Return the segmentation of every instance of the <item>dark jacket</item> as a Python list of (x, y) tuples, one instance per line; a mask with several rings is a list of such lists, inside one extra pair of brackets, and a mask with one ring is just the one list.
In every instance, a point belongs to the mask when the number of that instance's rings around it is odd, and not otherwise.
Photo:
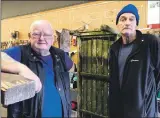
[[(51, 55), (53, 59), (53, 63), (54, 67), (53, 69), (55, 74), (55, 85), (60, 96), (63, 110), (63, 117), (69, 117), (71, 113), (70, 94), (70, 87), (69, 74), (68, 74), (65, 62), (65, 52), (60, 49), (53, 47), (51, 47), (50, 50)], [(41, 112), (42, 114), (41, 107), (42, 109), (43, 92), (43, 88), (42, 86), (42, 90), (32, 98), (24, 101), (13, 104), (8, 106), (8, 118), (41, 118)], [(38, 54), (32, 50), (30, 44), (29, 45), (21, 46), (21, 63), (25, 64), (28, 67), (40, 78), (42, 83), (44, 82), (45, 77), (44, 68), (43, 68), (41, 60)]]
[(133, 48), (126, 61), (124, 69), (123, 74), (122, 86), (120, 88), (119, 77), (118, 56), (119, 51), (120, 47), (122, 44), (122, 38), (121, 38), (114, 43), (111, 47), (110, 54), (110, 59), (109, 63), (110, 67), (110, 73), (109, 98), (109, 112), (110, 118), (117, 118), (146, 117), (156, 117), (158, 109), (157, 108), (156, 94), (159, 88), (158, 86), (160, 78), (160, 75), (158, 78), (158, 74), (160, 71), (160, 38), (158, 41), (155, 36), (147, 34), (143, 34), (139, 31), (137, 29), (136, 34), (136, 39), (133, 43)]

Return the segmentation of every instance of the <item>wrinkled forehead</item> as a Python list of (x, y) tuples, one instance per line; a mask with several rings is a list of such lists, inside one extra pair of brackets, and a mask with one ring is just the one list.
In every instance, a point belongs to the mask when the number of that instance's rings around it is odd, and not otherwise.
[(124, 13), (119, 17), (122, 18), (136, 18), (134, 14), (130, 13)]
[(54, 32), (51, 25), (49, 23), (43, 22), (36, 22), (32, 24), (31, 24), (30, 28), (30, 32), (33, 33), (33, 32), (40, 33), (51, 34), (55, 33)]

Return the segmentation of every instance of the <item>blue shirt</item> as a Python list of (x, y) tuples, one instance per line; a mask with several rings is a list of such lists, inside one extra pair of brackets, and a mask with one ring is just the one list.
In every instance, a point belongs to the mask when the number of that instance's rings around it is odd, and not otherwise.
[[(62, 108), (60, 96), (55, 86), (54, 79), (53, 62), (52, 58), (49, 54), (49, 56), (42, 56), (42, 63), (45, 70), (46, 77), (44, 83), (44, 98), (42, 102), (43, 102), (42, 115), (42, 117), (62, 117)], [(20, 62), (21, 58), (21, 53), (20, 48), (21, 47), (17, 46), (4, 50), (4, 52), (5, 52), (15, 60)], [(67, 67), (68, 70), (72, 67), (73, 63), (69, 57), (65, 53), (65, 60)]]
[(43, 66), (45, 70), (46, 76), (44, 83), (44, 98), (42, 112), (42, 117), (62, 117), (62, 109), (61, 100), (58, 92), (55, 86), (54, 79), (53, 65), (53, 61), (51, 55), (47, 56), (43, 56), (42, 58)]

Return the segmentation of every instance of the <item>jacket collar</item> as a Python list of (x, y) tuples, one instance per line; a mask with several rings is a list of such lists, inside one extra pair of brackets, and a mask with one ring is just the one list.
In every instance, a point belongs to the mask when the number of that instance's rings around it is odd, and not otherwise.
[[(33, 62), (41, 62), (42, 61), (41, 56), (42, 55), (40, 55), (35, 51), (31, 48), (31, 44), (28, 44), (29, 48), (28, 47), (29, 55), (29, 60)], [(51, 46), (51, 48), (49, 50), (53, 60), (56, 60), (52, 62), (54, 63), (52, 64), (56, 65), (57, 61), (61, 60), (60, 59), (58, 55), (55, 50), (55, 47)]]
[(131, 53), (133, 52), (137, 52), (135, 51), (139, 50), (141, 44), (144, 40), (142, 36), (142, 33), (138, 30), (136, 30), (136, 38), (134, 42), (133, 43), (134, 45)]
[[(134, 42), (133, 43), (134, 45), (131, 53), (134, 52), (139, 49), (140, 45), (144, 40), (142, 37), (142, 33), (138, 30), (136, 30), (136, 38)], [(119, 50), (122, 44), (122, 37), (121, 37), (112, 45), (111, 50), (113, 50), (114, 51), (117, 56), (119, 51)], [(117, 51), (117, 49), (118, 49), (118, 50)]]

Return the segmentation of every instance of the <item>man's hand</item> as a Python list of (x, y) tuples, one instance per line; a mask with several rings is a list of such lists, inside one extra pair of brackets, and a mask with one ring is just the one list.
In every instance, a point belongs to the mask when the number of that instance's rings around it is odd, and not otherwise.
[(42, 86), (41, 82), (39, 77), (35, 74), (26, 66), (21, 64), (19, 68), (20, 68), (20, 70), (19, 75), (20, 75), (31, 80), (34, 80), (36, 84), (36, 91), (37, 93), (41, 90)]

